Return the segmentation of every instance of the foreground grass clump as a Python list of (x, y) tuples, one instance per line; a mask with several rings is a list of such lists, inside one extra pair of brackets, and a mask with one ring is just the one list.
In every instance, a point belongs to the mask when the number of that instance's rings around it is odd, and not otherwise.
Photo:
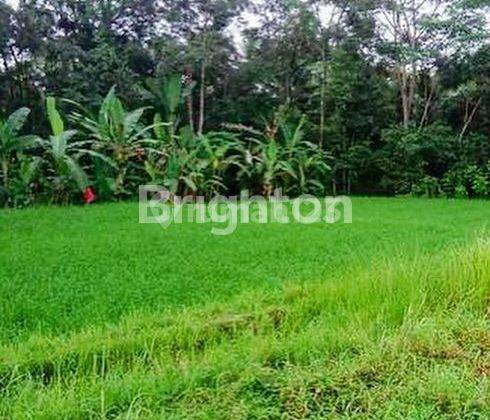
[(490, 331), (489, 313), (490, 283), (490, 242), (481, 239), (476, 244), (455, 248), (438, 254), (378, 261), (369, 267), (356, 267), (327, 282), (293, 283), (277, 289), (244, 292), (225, 304), (211, 303), (201, 308), (172, 308), (152, 315), (135, 313), (110, 326), (95, 327), (63, 336), (32, 334), (29, 339), (0, 347), (1, 416), (11, 417), (124, 418), (280, 418), (324, 417), (341, 415), (349, 417), (485, 418), (489, 415)]

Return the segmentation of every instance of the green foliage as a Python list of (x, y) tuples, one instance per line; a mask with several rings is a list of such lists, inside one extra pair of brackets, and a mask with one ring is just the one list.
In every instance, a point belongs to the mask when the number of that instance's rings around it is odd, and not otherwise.
[(72, 139), (77, 135), (77, 131), (73, 130), (65, 130), (63, 121), (56, 107), (56, 102), (54, 97), (48, 97), (46, 103), (47, 113), (52, 132), (48, 139), (39, 139), (40, 145), (43, 149), (45, 157), (45, 162), (48, 167), (46, 177), (49, 182), (53, 192), (53, 200), (56, 202), (66, 202), (69, 198), (70, 188), (69, 184), (74, 181), (79, 191), (84, 191), (88, 184), (88, 179), (87, 175), (79, 163), (78, 159), (83, 150), (79, 146), (84, 146), (86, 142), (76, 142)]
[[(109, 181), (114, 194), (118, 198), (130, 194), (128, 182), (134, 167), (138, 165), (138, 161), (142, 161), (145, 154), (152, 150), (150, 146), (157, 145), (158, 141), (151, 138), (150, 133), (156, 125), (146, 126), (142, 125), (142, 118), (146, 108), (140, 108), (129, 112), (125, 110), (122, 103), (117, 96), (113, 86), (106, 96), (100, 107), (96, 117), (87, 112), (73, 112), (71, 116), (72, 120), (79, 125), (96, 150), (101, 151), (106, 156), (105, 161), (114, 168), (114, 176)], [(81, 106), (75, 103), (79, 108), (83, 110)]]
[(242, 162), (240, 174), (247, 180), (246, 188), (255, 190), (254, 182), (258, 182), (260, 189), (259, 193), (269, 196), (278, 188), (289, 194), (296, 195), (307, 193), (323, 193), (330, 168), (327, 163), (327, 154), (317, 145), (305, 139), (306, 133), (305, 127), (307, 123), (306, 116), (301, 116), (298, 121), (287, 114), (287, 109), (280, 108), (273, 121), (267, 124), (263, 131), (259, 131), (252, 128), (239, 125), (226, 125), (229, 129), (241, 132), (244, 137), (246, 146), (240, 148), (237, 155), (238, 161)]
[[(149, 101), (156, 111), (154, 121), (157, 125), (156, 132), (157, 137), (165, 141), (164, 137), (166, 136), (168, 141), (172, 141), (176, 130), (180, 121), (180, 108), (182, 104), (183, 96), (182, 76), (177, 74), (173, 74), (159, 84), (156, 80), (150, 79), (146, 79), (146, 87), (143, 91), (144, 98)], [(168, 125), (168, 129), (166, 133), (164, 128), (161, 124), (164, 120)]]
[(430, 176), (424, 176), (422, 179), (415, 183), (412, 187), (411, 193), (416, 196), (420, 196), (424, 197), (429, 198), (439, 197), (441, 194), (441, 190), (438, 179)]
[(479, 152), (472, 152), (473, 144), (469, 143), (461, 144), (448, 127), (437, 125), (433, 125), (420, 129), (411, 128), (407, 129), (395, 128), (383, 132), (384, 146), (377, 155), (377, 163), (384, 174), (382, 181), (385, 188), (391, 189), (398, 194), (412, 194), (433, 197), (440, 196), (453, 197), (478, 197), (482, 198), (488, 196), (488, 165), (482, 165), (476, 164), (475, 158), (485, 157)]
[(48, 118), (51, 128), (52, 132), (54, 136), (59, 136), (65, 131), (64, 127), (64, 123), (61, 116), (56, 108), (56, 102), (54, 97), (48, 97), (46, 101)]
[(21, 108), (14, 112), (5, 120), (0, 117), (0, 159), (2, 183), (0, 188), (3, 194), (0, 194), (0, 202), (2, 202), (2, 195), (5, 195), (5, 201), (8, 205), (11, 197), (17, 194), (10, 191), (13, 186), (11, 184), (16, 182), (16, 177), (11, 180), (11, 166), (17, 162), (19, 154), (25, 151), (33, 146), (37, 140), (35, 136), (30, 136), (21, 135), (20, 133), (25, 124), (30, 113), (29, 108)]
[[(269, 196), (277, 187), (289, 194), (400, 194), (486, 197), (486, 165), (490, 158), (490, 97), (487, 11), (483, 1), (426, 1), (422, 8), (404, 0), (348, 2), (342, 1), (271, 1), (225, 0), (99, 1), (37, 0), (19, 3), (17, 8), (0, 4), (0, 115), (14, 113), (10, 122), (0, 117), (1, 203), (79, 202), (81, 189), (90, 183), (100, 200), (135, 198), (139, 185), (149, 182), (165, 185), (174, 193), (237, 194), (244, 189)], [(40, 164), (29, 184), (25, 183), (20, 155)], [(21, 129), (52, 141), (40, 147), (35, 138), (22, 136)], [(74, 141), (82, 151), (68, 153), (74, 160), (61, 158)], [(251, 13), (261, 17), (251, 26), (240, 18)], [(240, 37), (230, 36), (230, 25), (242, 30)], [(63, 108), (56, 108), (54, 97), (65, 98)], [(76, 106), (71, 115), (66, 105)], [(56, 190), (63, 198), (50, 196)]]
[(394, 100), (392, 87), (386, 81), (374, 74), (358, 54), (347, 49), (339, 49), (333, 52), (329, 65), (328, 90), (328, 101), (329, 115), (326, 130), (326, 140), (328, 148), (334, 159), (332, 182), (335, 189), (348, 193), (358, 189), (358, 181), (367, 186), (369, 178), (373, 178), (373, 166), (375, 160), (376, 142), (379, 142), (381, 128), (393, 123), (393, 117), (394, 113), (391, 104)]
[[(66, 203), (72, 198), (73, 186), (81, 193), (90, 185), (88, 175), (79, 160), (84, 156), (91, 156), (106, 161), (108, 160), (105, 156), (91, 149), (92, 140), (81, 140), (75, 141), (74, 139), (79, 133), (75, 130), (65, 130), (65, 124), (56, 106), (56, 100), (52, 97), (48, 97), (46, 101), (47, 116), (53, 133), (46, 139), (38, 139), (38, 143), (43, 151), (43, 163), (45, 167), (45, 176), (44, 180), (46, 188), (51, 195), (52, 202), (61, 203)], [(35, 173), (31, 170), (27, 170), (27, 173)]]
[(32, 157), (19, 154), (18, 157), (18, 166), (17, 175), (13, 180), (11, 187), (11, 191), (10, 195), (12, 199), (12, 203), (13, 207), (25, 207), (34, 204), (38, 198), (36, 194), (39, 187), (39, 180), (42, 179), (42, 172), (41, 172), (43, 161), (41, 157), (38, 156)]
[[(489, 282), (488, 201), (490, 194), (490, 57), (487, 0), (356, 1), (248, 0), (21, 0), (15, 8), (0, 0), (0, 204), (29, 210), (0, 210), (0, 418), (407, 418), (488, 418), (488, 310)], [(174, 224), (163, 232), (159, 226), (136, 224), (137, 204), (131, 202), (67, 208), (38, 206), (45, 203), (77, 204), (94, 191), (97, 201), (136, 199), (139, 185), (155, 183), (177, 195), (238, 196), (242, 190), (270, 197), (276, 188), (293, 198), (301, 194), (371, 194), (419, 196), (393, 199), (354, 198), (355, 225), (244, 224), (231, 236), (213, 239), (206, 224)], [(185, 205), (183, 221), (193, 208)]]
[(447, 172), (444, 176), (441, 182), (442, 188), (447, 195), (463, 198), (470, 197), (477, 197), (484, 198), (490, 196), (490, 161), (485, 168), (480, 168), (475, 165), (470, 165), (460, 168), (455, 168)]
[(152, 181), (159, 180), (173, 194), (200, 194), (211, 197), (217, 194), (226, 192), (225, 177), (233, 166), (238, 166), (239, 162), (235, 153), (240, 146), (238, 139), (234, 134), (223, 132), (209, 132), (202, 136), (195, 136), (188, 127), (181, 130), (174, 142), (166, 145), (162, 152), (162, 156), (154, 162), (147, 162), (146, 167), (147, 172), (151, 177)]

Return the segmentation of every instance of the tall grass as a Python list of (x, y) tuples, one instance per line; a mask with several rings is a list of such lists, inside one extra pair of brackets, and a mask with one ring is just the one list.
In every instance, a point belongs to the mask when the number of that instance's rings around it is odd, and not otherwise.
[(211, 303), (202, 308), (172, 309), (152, 315), (134, 313), (111, 326), (87, 328), (83, 331), (62, 336), (35, 334), (26, 340), (0, 347), (1, 416), (17, 418), (272, 418), (338, 417), (381, 418), (485, 418), (489, 415), (490, 331), (489, 313), (490, 293), (490, 241), (483, 239), (471, 246), (454, 248), (438, 254), (378, 261), (371, 266), (347, 270), (343, 276), (329, 282), (293, 283), (278, 290), (245, 292), (224, 303)]

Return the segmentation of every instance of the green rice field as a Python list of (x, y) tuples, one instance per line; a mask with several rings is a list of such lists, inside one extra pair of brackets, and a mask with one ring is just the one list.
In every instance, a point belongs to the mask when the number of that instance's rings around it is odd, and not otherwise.
[(139, 225), (137, 203), (119, 203), (80, 207), (43, 207), (24, 210), (0, 210), (0, 418), (143, 418), (488, 418), (490, 414), (490, 238), (489, 233), (490, 205), (489, 201), (368, 198), (353, 199), (353, 224), (241, 224), (232, 236), (213, 236), (207, 224), (186, 223), (163, 229), (157, 225)]

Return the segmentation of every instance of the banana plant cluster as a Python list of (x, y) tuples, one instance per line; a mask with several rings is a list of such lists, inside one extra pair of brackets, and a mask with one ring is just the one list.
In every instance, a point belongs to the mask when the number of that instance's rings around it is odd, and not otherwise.
[(278, 187), (288, 194), (297, 195), (308, 193), (324, 194), (326, 182), (330, 173), (330, 168), (328, 164), (329, 156), (317, 145), (305, 139), (305, 130), (306, 118), (302, 116), (298, 123), (291, 122), (279, 112), (273, 121), (267, 124), (262, 131), (239, 125), (226, 125), (229, 129), (244, 133), (247, 147), (243, 150), (243, 170), (240, 175), (248, 177), (252, 183), (259, 186), (263, 195), (270, 196)]
[[(62, 101), (70, 110), (65, 117), (60, 113), (56, 99), (49, 96), (46, 101), (46, 114), (51, 132), (46, 136), (22, 135), (22, 129), (30, 113), (29, 109), (21, 108), (0, 123), (1, 198), (7, 204), (18, 204), (17, 196), (29, 197), (23, 202), (31, 202), (43, 196), (46, 201), (61, 203), (73, 201), (90, 186), (101, 190), (104, 183), (114, 200), (135, 196), (139, 185), (146, 183), (164, 185), (172, 194), (213, 196), (243, 189), (269, 196), (278, 187), (291, 194), (318, 193), (322, 191), (329, 175), (328, 156), (316, 145), (305, 139), (305, 117), (293, 123), (280, 114), (262, 130), (236, 125), (224, 125), (224, 129), (196, 135), (190, 126), (181, 126), (179, 111), (185, 93), (180, 87), (180, 79), (170, 78), (163, 87), (148, 86), (145, 94), (150, 106), (127, 111), (113, 88), (109, 92), (95, 113), (70, 100)], [(101, 167), (104, 177), (97, 176)]]

